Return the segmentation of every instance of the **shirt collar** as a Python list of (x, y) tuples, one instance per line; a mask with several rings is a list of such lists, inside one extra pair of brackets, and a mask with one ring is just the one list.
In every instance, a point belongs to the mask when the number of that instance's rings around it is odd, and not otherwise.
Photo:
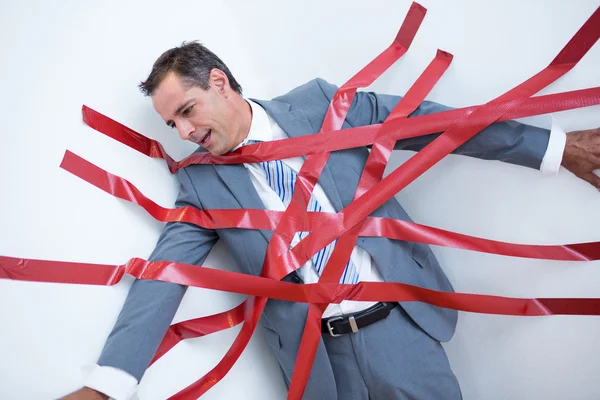
[(264, 142), (273, 140), (273, 133), (269, 118), (265, 110), (261, 106), (254, 102), (249, 100), (246, 100), (250, 106), (252, 111), (252, 119), (248, 135), (244, 141), (230, 151), (234, 151), (250, 142), (248, 141), (254, 140)]

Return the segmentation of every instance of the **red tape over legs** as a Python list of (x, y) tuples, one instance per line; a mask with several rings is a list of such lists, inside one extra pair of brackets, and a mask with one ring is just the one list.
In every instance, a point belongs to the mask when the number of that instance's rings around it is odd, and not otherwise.
[[(576, 314), (595, 315), (599, 313), (599, 299), (514, 299), (457, 293), (442, 293), (397, 283), (360, 283), (356, 285), (340, 285), (335, 278), (340, 265), (346, 261), (358, 235), (392, 236), (401, 240), (421, 235), (419, 241), (511, 255), (561, 257), (556, 259), (594, 259), (599, 252), (597, 244), (590, 243), (567, 246), (521, 246), (468, 237), (415, 224), (370, 218), (369, 213), (466, 140), (494, 121), (515, 118), (533, 105), (541, 107), (531, 113), (597, 104), (599, 96), (598, 88), (536, 98), (529, 97), (571, 69), (597, 40), (600, 33), (600, 14), (598, 9), (594, 14), (548, 67), (525, 83), (486, 105), (405, 120), (401, 115), (390, 115), (384, 124), (339, 131), (357, 88), (376, 79), (377, 69), (393, 62), (392, 52), (398, 54), (406, 50), (424, 14), (422, 7), (413, 5), (394, 43), (367, 67), (338, 91), (331, 104), (320, 134), (282, 141), (244, 147), (228, 157), (195, 156), (178, 163), (172, 160), (157, 142), (151, 141), (113, 121), (95, 126), (99, 131), (117, 132), (112, 137), (152, 157), (164, 158), (172, 172), (178, 168), (195, 163), (232, 163), (268, 157), (287, 158), (294, 152), (302, 151), (309, 156), (303, 166), (295, 193), (299, 198), (281, 215), (258, 210), (215, 210), (202, 214), (161, 208), (136, 191), (124, 195), (130, 188), (121, 180), (107, 179), (107, 173), (96, 171), (89, 179), (108, 192), (139, 204), (160, 220), (192, 218), (194, 223), (221, 226), (241, 224), (253, 229), (268, 220), (278, 239), (270, 243), (262, 276), (220, 275), (204, 268), (172, 263), (150, 263), (136, 259), (124, 266), (105, 266), (0, 258), (0, 278), (72, 283), (114, 284), (127, 272), (141, 279), (155, 279), (258, 296), (256, 305), (252, 308), (254, 297), (227, 313), (185, 322), (169, 331), (164, 343), (175, 343), (180, 338), (207, 334), (239, 322), (246, 310), (245, 326), (225, 358), (208, 376), (174, 397), (199, 396), (215, 384), (226, 373), (245, 346), (262, 311), (259, 302), (274, 298), (312, 303), (310, 308), (319, 311), (317, 304), (337, 303), (345, 299), (369, 301), (423, 301), (436, 305), (465, 311), (525, 315)], [(306, 203), (330, 151), (358, 146), (373, 143), (376, 161), (369, 159), (353, 202), (339, 213), (317, 216), (306, 212)], [(399, 139), (445, 130), (444, 134), (379, 183), (378, 169), (387, 162), (389, 144)], [(334, 266), (326, 269), (319, 284), (295, 285), (276, 281), (301, 265), (328, 242), (339, 237), (338, 244), (330, 261)], [(312, 361), (298, 358), (289, 398), (300, 398)], [(312, 233), (289, 253), (285, 244), (294, 233), (307, 226)], [(63, 167), (77, 158), (65, 156)], [(84, 120), (94, 113), (84, 108)], [(421, 92), (425, 96), (428, 89), (424, 87)], [(425, 86), (432, 82), (420, 80)], [(411, 108), (407, 100), (402, 103)]]

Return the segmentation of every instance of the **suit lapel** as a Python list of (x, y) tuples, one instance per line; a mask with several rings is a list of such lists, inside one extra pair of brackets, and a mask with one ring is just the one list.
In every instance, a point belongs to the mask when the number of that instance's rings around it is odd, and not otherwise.
[[(283, 130), (290, 138), (317, 133), (320, 127), (313, 127), (303, 110), (299, 109), (290, 111), (291, 105), (275, 101), (267, 101), (250, 99), (263, 107), (267, 113)], [(340, 211), (343, 207), (339, 192), (328, 166), (326, 164), (320, 176), (319, 182), (324, 191), (334, 207), (336, 211)]]
[[(264, 209), (264, 205), (252, 183), (249, 172), (242, 164), (233, 164), (229, 165), (219, 164), (212, 165), (221, 179), (231, 192), (239, 204), (240, 208), (249, 209)], [(272, 231), (266, 230), (259, 230), (268, 242), (272, 236)]]
[[(243, 165), (239, 164), (223, 165), (225, 164), (214, 164), (213, 166), (221, 179), (233, 195), (239, 204), (240, 208), (253, 209), (264, 209), (264, 205), (252, 183), (249, 172)], [(262, 106), (270, 117), (274, 119), (287, 135), (291, 137), (296, 137), (319, 132), (311, 124), (304, 112), (301, 109), (290, 111), (290, 104), (273, 101), (251, 100)], [(328, 166), (326, 164), (319, 179), (319, 181), (325, 193), (333, 205), (336, 211), (340, 211), (343, 206), (337, 187)], [(272, 236), (272, 231), (266, 230), (259, 230), (268, 242)]]

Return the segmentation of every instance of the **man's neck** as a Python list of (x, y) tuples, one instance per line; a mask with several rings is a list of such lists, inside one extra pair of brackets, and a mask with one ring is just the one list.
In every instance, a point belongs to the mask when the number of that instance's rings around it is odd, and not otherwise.
[(237, 100), (240, 112), (239, 113), (239, 133), (235, 143), (234, 148), (240, 145), (247, 137), (250, 131), (252, 120), (252, 109), (249, 103), (241, 96), (239, 96), (239, 100)]

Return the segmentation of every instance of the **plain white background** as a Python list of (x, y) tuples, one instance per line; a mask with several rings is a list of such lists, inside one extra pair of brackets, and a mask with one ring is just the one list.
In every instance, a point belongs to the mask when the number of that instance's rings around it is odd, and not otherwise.
[[(0, 111), (1, 115), (0, 168), (0, 254), (21, 257), (119, 264), (134, 256), (145, 257), (151, 252), (162, 225), (131, 204), (116, 200), (57, 167), (66, 148), (129, 180), (161, 205), (172, 206), (177, 186), (161, 161), (146, 158), (84, 126), (79, 110), (84, 103), (165, 144), (177, 159), (192, 151), (160, 119), (136, 88), (161, 52), (186, 40), (199, 39), (223, 58), (241, 83), (247, 97), (270, 98), (318, 76), (340, 85), (391, 42), (410, 4), (409, 0), (308, 1), (293, 3), (266, 0), (251, 2), (150, 1), (58, 2), (0, 1)], [(494, 2), (421, 0), (429, 11), (409, 53), (371, 87), (381, 93), (403, 94), (440, 48), (456, 55), (453, 64), (428, 98), (453, 106), (479, 104), (500, 95), (546, 66), (599, 4), (599, 0), (559, 1), (498, 1)], [(520, 243), (553, 244), (600, 240), (600, 193), (562, 169), (557, 177), (542, 177), (538, 171), (451, 155), (397, 195), (415, 221), (467, 234)], [(521, 318), (461, 313), (455, 338), (445, 347), (466, 399), (599, 399), (600, 317), (553, 317)], [(100, 287), (0, 281), (0, 399), (48, 399), (63, 395), (83, 384), (80, 366), (95, 362), (118, 314), (132, 280), (126, 279), (114, 287)], [(518, 259), (436, 247), (435, 252), (457, 291), (523, 297), (600, 297), (598, 264)], [(141, 399), (165, 399), (208, 371), (222, 357), (239, 329), (235, 329), (182, 343), (147, 372), (138, 391)], [(286, 393), (278, 369), (259, 332), (232, 372), (203, 398), (283, 399)], [(220, 312), (239, 303), (243, 297), (206, 290), (190, 290), (175, 320)], [(600, 85), (600, 47), (598, 43), (573, 71), (543, 92), (548, 93)], [(567, 131), (600, 126), (599, 106), (554, 115)], [(223, 249), (216, 249), (207, 265), (236, 270)], [(550, 115), (528, 119), (528, 123), (550, 127)], [(405, 161), (412, 153), (395, 153), (393, 167)]]

